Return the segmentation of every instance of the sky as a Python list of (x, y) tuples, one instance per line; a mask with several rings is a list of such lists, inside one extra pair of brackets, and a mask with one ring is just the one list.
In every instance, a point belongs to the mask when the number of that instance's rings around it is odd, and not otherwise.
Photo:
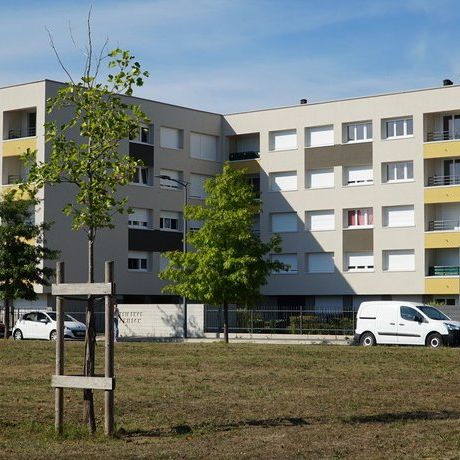
[[(67, 77), (59, 65), (49, 43), (48, 28), (65, 65), (77, 79), (83, 67), (87, 15), (91, 6), (93, 42), (98, 50), (108, 37), (110, 50), (116, 47), (128, 49), (151, 75), (143, 87), (134, 92), (137, 96), (220, 113), (228, 113), (297, 104), (302, 97), (312, 102), (439, 86), (446, 77), (460, 84), (460, 2), (456, 0), (159, 0), (95, 0), (91, 2), (62, 0), (0, 0), (0, 87), (44, 79), (66, 81)], [(77, 45), (71, 39), (69, 29)]]

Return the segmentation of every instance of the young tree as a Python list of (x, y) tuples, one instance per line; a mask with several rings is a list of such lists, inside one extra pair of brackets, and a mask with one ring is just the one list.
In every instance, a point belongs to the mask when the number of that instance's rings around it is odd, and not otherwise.
[(205, 189), (208, 195), (203, 206), (187, 206), (185, 210), (187, 219), (203, 221), (203, 225), (199, 230), (186, 234), (187, 241), (194, 249), (190, 252), (172, 251), (165, 254), (169, 261), (168, 267), (160, 273), (160, 278), (172, 281), (163, 291), (176, 294), (205, 303), (217, 305), (223, 307), (224, 329), (224, 339), (228, 343), (228, 304), (252, 305), (259, 296), (260, 287), (266, 283), (266, 278), (271, 272), (286, 269), (285, 265), (275, 260), (266, 259), (267, 254), (273, 252), (280, 253), (280, 237), (276, 236), (266, 243), (262, 242), (252, 231), (253, 217), (260, 209), (260, 202), (245, 178), (244, 170), (235, 170), (228, 164), (224, 164), (223, 173), (205, 182)]
[(5, 336), (7, 340), (10, 320), (10, 308), (12, 313), (11, 302), (16, 299), (37, 300), (37, 295), (34, 290), (34, 285), (49, 285), (49, 278), (53, 275), (53, 270), (42, 265), (45, 260), (54, 260), (58, 252), (45, 247), (44, 231), (49, 229), (49, 224), (43, 223), (37, 225), (31, 221), (32, 208), (39, 203), (31, 190), (22, 192), (16, 189), (11, 189), (4, 193), (0, 201), (0, 297), (4, 303), (5, 323), (6, 327)]
[[(71, 115), (63, 124), (53, 121), (45, 124), (46, 140), (52, 151), (45, 162), (37, 162), (30, 151), (23, 157), (30, 167), (29, 179), (37, 186), (61, 184), (72, 184), (75, 191), (74, 201), (63, 208), (63, 213), (72, 217), (72, 229), (85, 231), (88, 243), (88, 282), (94, 282), (94, 245), (99, 228), (113, 228), (113, 215), (127, 211), (127, 198), (120, 199), (116, 197), (116, 189), (131, 182), (139, 162), (127, 155), (119, 152), (120, 142), (125, 139), (134, 139), (141, 125), (149, 121), (138, 105), (128, 104), (121, 95), (132, 95), (134, 87), (143, 85), (143, 78), (148, 76), (148, 72), (144, 71), (128, 50), (115, 49), (106, 56), (101, 53), (94, 64), (89, 30), (88, 56), (84, 73), (79, 81), (74, 81), (66, 70), (71, 81), (58, 91), (56, 96), (49, 100), (47, 110), (51, 114), (66, 108)], [(95, 364), (95, 325), (94, 302), (90, 296), (87, 303), (84, 372), (84, 376), (93, 376)], [(84, 419), (90, 431), (94, 432), (96, 428), (92, 390), (84, 390)], [(105, 56), (109, 58), (108, 67), (116, 70), (109, 75), (106, 82), (100, 83), (97, 78), (100, 65)], [(72, 136), (76, 129), (79, 133), (79, 140)]]

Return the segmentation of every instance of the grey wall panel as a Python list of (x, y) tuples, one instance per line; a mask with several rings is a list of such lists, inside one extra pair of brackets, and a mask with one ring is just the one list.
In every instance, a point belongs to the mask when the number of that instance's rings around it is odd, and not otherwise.
[(128, 244), (129, 250), (138, 251), (148, 251), (161, 252), (182, 249), (182, 233), (156, 230), (147, 230), (129, 229)]
[(373, 229), (355, 229), (351, 230), (343, 230), (343, 248), (344, 252), (348, 252), (373, 251)]
[(305, 150), (305, 159), (306, 169), (313, 169), (330, 168), (336, 166), (347, 166), (372, 165), (372, 142), (365, 142), (367, 143), (341, 144), (331, 146), (307, 148)]

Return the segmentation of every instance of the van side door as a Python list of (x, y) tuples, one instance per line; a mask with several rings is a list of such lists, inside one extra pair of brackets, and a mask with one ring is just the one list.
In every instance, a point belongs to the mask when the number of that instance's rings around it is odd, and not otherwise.
[(426, 329), (425, 323), (422, 315), (419, 311), (412, 307), (404, 306), (400, 307), (398, 322), (398, 344), (415, 345), (423, 345), (424, 343), (426, 333), (425, 329)]
[(398, 311), (397, 306), (393, 305), (382, 305), (378, 310), (376, 315), (377, 319), (376, 324), (376, 340), (378, 344), (397, 344), (397, 329)]

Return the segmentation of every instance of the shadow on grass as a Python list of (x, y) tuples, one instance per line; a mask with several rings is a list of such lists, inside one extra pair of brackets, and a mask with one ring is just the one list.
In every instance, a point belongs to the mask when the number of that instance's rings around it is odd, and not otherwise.
[(284, 427), (305, 426), (309, 424), (304, 418), (285, 417), (287, 418), (264, 419), (256, 420), (245, 420), (221, 424), (215, 424), (211, 423), (198, 425), (193, 427), (185, 424), (172, 427), (168, 430), (160, 429), (144, 430), (140, 429), (134, 430), (125, 430), (122, 428), (118, 430), (117, 435), (120, 438), (126, 439), (140, 437), (171, 437), (184, 435), (199, 434), (210, 432), (228, 431), (240, 428), (251, 427), (253, 426), (266, 428), (271, 427)]
[(460, 420), (460, 412), (456, 411), (414, 411), (412, 412), (390, 413), (386, 413), (364, 416), (355, 416), (349, 417), (343, 420), (344, 422), (353, 424), (364, 423), (392, 423), (402, 421), (436, 420), (451, 420), (453, 419)]

